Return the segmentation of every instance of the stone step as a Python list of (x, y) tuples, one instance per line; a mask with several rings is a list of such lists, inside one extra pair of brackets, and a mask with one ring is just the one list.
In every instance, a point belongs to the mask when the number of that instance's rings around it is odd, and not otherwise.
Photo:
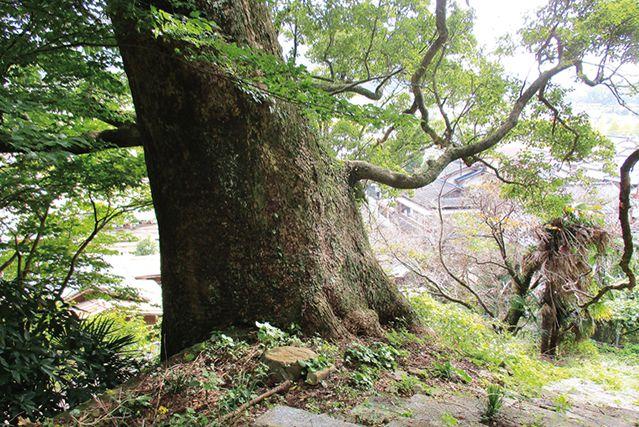
[(278, 405), (274, 407), (256, 419), (254, 423), (254, 427), (357, 427), (362, 425), (345, 422), (323, 414), (316, 414), (303, 410), (291, 407)]

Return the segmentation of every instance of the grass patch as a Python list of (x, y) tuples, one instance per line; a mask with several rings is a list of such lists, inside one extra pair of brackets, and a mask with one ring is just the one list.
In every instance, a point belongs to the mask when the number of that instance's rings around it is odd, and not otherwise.
[(607, 348), (601, 349), (590, 341), (579, 343), (563, 350), (561, 358), (555, 363), (542, 359), (539, 354), (539, 349), (533, 338), (527, 337), (522, 338), (503, 333), (497, 333), (490, 322), (484, 317), (452, 304), (443, 304), (425, 294), (412, 299), (413, 305), (425, 324), (435, 331), (435, 340), (439, 347), (444, 348), (453, 360), (467, 359), (497, 375), (506, 388), (528, 396), (538, 396), (543, 386), (560, 380), (575, 377), (595, 382), (611, 390), (631, 388), (639, 390), (639, 360), (625, 353)]

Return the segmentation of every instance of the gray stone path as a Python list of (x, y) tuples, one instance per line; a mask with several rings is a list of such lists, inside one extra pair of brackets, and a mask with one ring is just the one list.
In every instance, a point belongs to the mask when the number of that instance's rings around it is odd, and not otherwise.
[(254, 426), (259, 427), (357, 427), (357, 425), (332, 418), (327, 415), (321, 414), (314, 414), (310, 412), (299, 409), (286, 406), (281, 406), (277, 405), (256, 419)]
[[(319, 415), (298, 409), (281, 406), (273, 408), (256, 420), (256, 426), (269, 427), (341, 427), (362, 425), (396, 427), (485, 426), (481, 422), (481, 416), (486, 404), (484, 396), (473, 394), (470, 390), (464, 393), (458, 392), (442, 391), (432, 396), (417, 394), (410, 398), (388, 397), (372, 397), (354, 408), (344, 417), (347, 421), (339, 420), (324, 414)], [(639, 408), (634, 393), (607, 391), (597, 384), (580, 380), (576, 382), (571, 380), (545, 387), (542, 399), (516, 399), (506, 398), (494, 425), (498, 426), (563, 427), (575, 426), (596, 427), (604, 426), (617, 427), (639, 427)], [(558, 404), (557, 396), (561, 396), (562, 404)]]

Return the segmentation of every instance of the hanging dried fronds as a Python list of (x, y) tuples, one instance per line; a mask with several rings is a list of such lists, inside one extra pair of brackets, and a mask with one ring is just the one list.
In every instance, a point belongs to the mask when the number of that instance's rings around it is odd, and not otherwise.
[(567, 330), (573, 330), (577, 336), (581, 336), (582, 315), (576, 314), (576, 309), (591, 297), (589, 290), (594, 271), (610, 243), (610, 235), (602, 228), (584, 219), (572, 211), (568, 211), (565, 215), (546, 224), (537, 231), (538, 245), (531, 258), (541, 266), (539, 270), (544, 282), (544, 291), (541, 299), (542, 353), (554, 355), (560, 339)]

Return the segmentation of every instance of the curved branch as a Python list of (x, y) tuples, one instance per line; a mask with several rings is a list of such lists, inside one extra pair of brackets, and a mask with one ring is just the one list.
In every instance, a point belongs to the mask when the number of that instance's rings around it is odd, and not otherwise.
[(436, 20), (437, 38), (429, 47), (422, 59), (418, 67), (411, 78), (410, 84), (414, 99), (414, 103), (420, 112), (421, 118), (421, 126), (424, 132), (429, 135), (434, 142), (440, 146), (445, 146), (445, 140), (438, 135), (430, 126), (428, 122), (429, 120), (428, 110), (425, 105), (421, 85), (424, 76), (438, 51), (442, 49), (448, 39), (448, 30), (446, 24), (446, 0), (437, 0), (436, 5)]
[(613, 290), (621, 290), (625, 289), (632, 290), (636, 285), (636, 277), (630, 265), (634, 249), (632, 232), (630, 222), (629, 212), (631, 207), (630, 198), (631, 184), (630, 173), (639, 160), (639, 150), (635, 150), (623, 163), (620, 170), (619, 218), (624, 246), (623, 253), (619, 265), (626, 275), (628, 280), (623, 282), (603, 287), (594, 297), (580, 307), (585, 310), (590, 306), (598, 302), (604, 295)]
[(524, 108), (535, 94), (553, 77), (562, 71), (573, 66), (573, 62), (559, 64), (552, 68), (542, 73), (523, 91), (514, 104), (508, 116), (500, 126), (495, 129), (480, 141), (467, 145), (451, 147), (445, 150), (439, 158), (427, 161), (427, 167), (425, 171), (411, 175), (392, 171), (363, 161), (347, 161), (350, 182), (354, 183), (364, 179), (369, 179), (399, 189), (413, 189), (422, 187), (429, 184), (435, 180), (448, 164), (455, 160), (476, 155), (491, 148), (501, 141), (516, 125)]
[[(473, 162), (477, 162), (482, 164), (486, 167), (490, 169), (494, 174), (497, 179), (506, 184), (523, 186), (524, 184), (520, 182), (514, 181), (504, 177), (500, 172), (498, 168), (485, 160), (477, 156), (473, 156), (467, 159)], [(473, 164), (471, 162), (470, 166), (467, 161), (466, 163), (469, 167)]]
[[(371, 100), (377, 101), (381, 99), (383, 95), (383, 89), (387, 82), (394, 76), (403, 71), (402, 67), (384, 76), (381, 76), (369, 78), (355, 82), (335, 82), (329, 79), (325, 79), (320, 77), (314, 77), (317, 79), (322, 81), (315, 84), (316, 87), (329, 93), (332, 95), (348, 92), (359, 94)], [(375, 80), (381, 80), (380, 82), (373, 91), (360, 85)]]
[(630, 290), (636, 286), (636, 278), (632, 269), (629, 264), (632, 258), (634, 248), (632, 232), (630, 222), (629, 213), (631, 205), (630, 200), (631, 182), (630, 177), (630, 173), (639, 160), (639, 150), (635, 150), (624, 162), (620, 170), (620, 184), (619, 207), (619, 218), (621, 226), (624, 245), (624, 251), (619, 264), (621, 268), (628, 277), (629, 286)]

